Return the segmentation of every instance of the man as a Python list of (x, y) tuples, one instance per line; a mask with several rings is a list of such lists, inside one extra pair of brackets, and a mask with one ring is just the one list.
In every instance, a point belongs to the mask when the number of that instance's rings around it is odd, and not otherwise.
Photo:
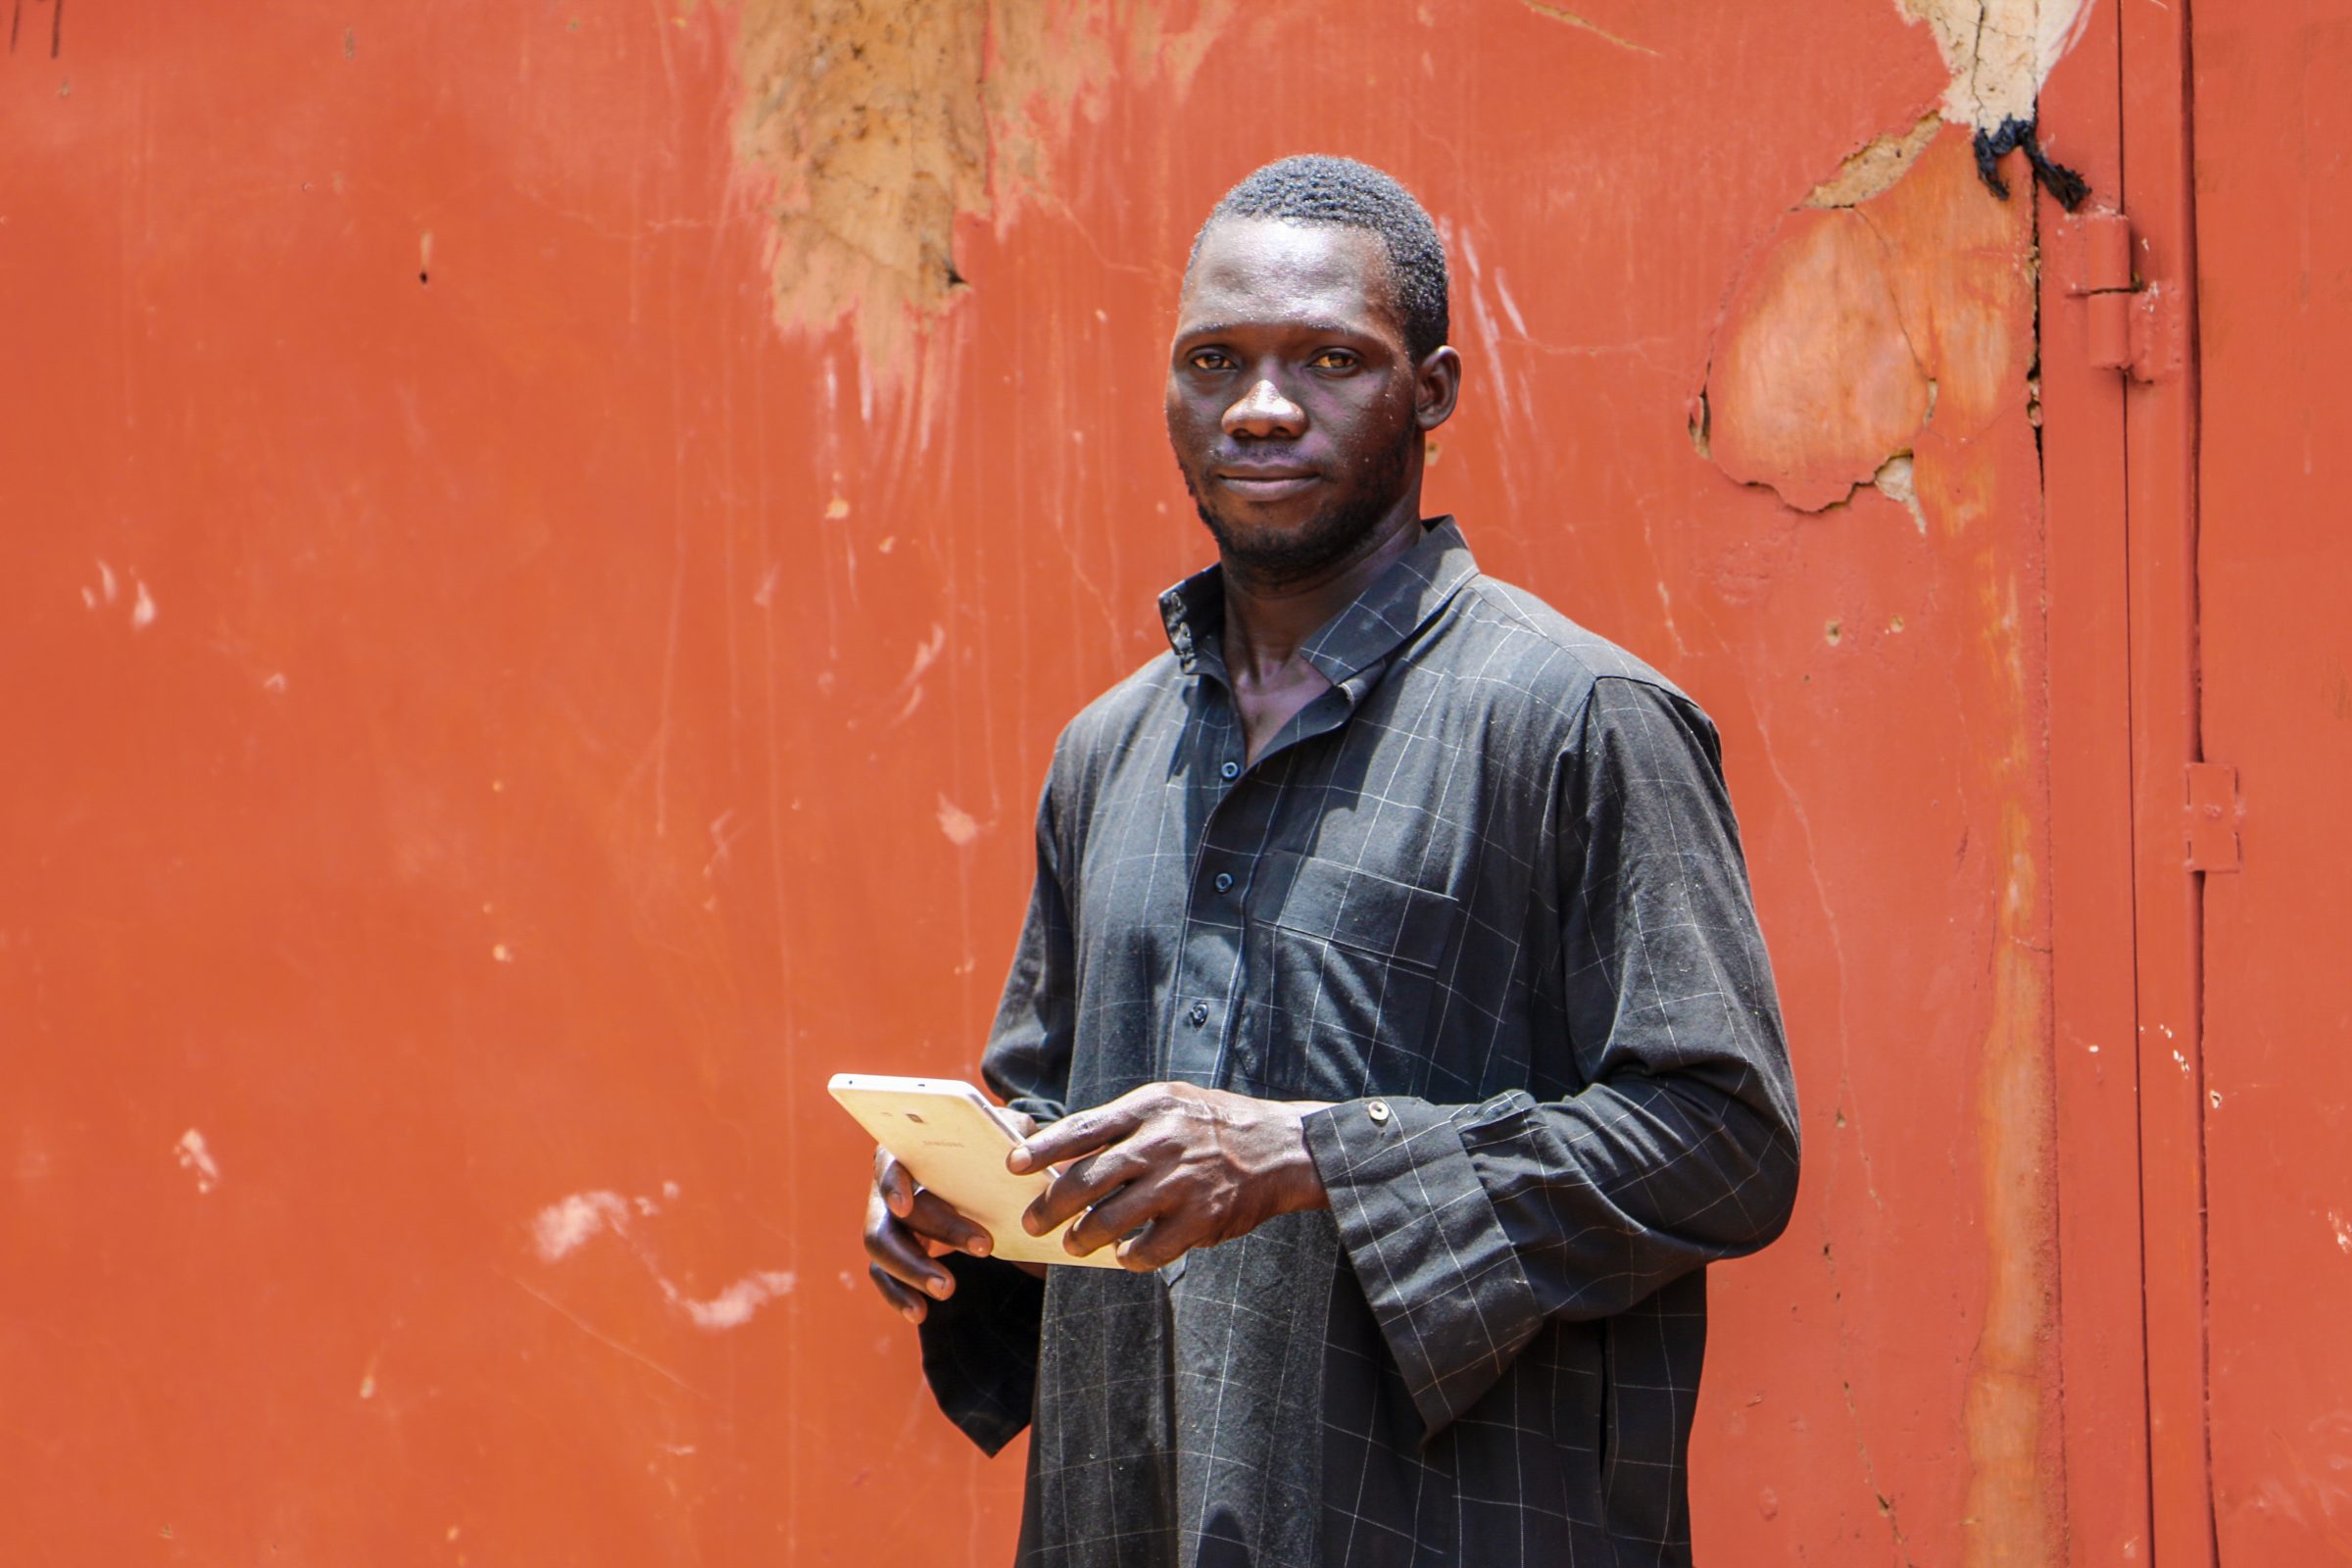
[(880, 1156), (865, 1237), (878, 1288), (920, 1328), (925, 1370), (944, 1410), (992, 1453), (1034, 1419), (1019, 1560), (1025, 1564), (1658, 1564), (1690, 1561), (1684, 1466), (1704, 1340), (1703, 1264), (1763, 1246), (1786, 1224), (1798, 1163), (1793, 1085), (1709, 720), (1659, 674), (1523, 593), (1480, 574), (1454, 522), (1420, 518), (1425, 440), (1456, 405), (1443, 245), (1425, 213), (1394, 179), (1352, 161), (1296, 157), (1260, 169), (1223, 198), (1195, 241), (1167, 370), (1166, 423), (1219, 563), (1161, 598), (1171, 649), (1084, 710), (1058, 741), (1038, 819), (1036, 890), (982, 1068), (1032, 1128), (1013, 1169), (1062, 1168), (1023, 1221), (1038, 1234), (1072, 1216), (1071, 1251), (1112, 1247), (1125, 1269), (1026, 1270), (986, 1256), (990, 1240)]

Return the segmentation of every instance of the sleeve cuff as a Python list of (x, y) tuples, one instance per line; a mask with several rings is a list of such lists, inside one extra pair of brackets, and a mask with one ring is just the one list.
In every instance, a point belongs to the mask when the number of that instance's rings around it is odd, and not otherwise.
[(994, 1455), (1030, 1423), (1035, 1395), (1045, 1284), (1012, 1263), (950, 1253), (940, 1259), (956, 1278), (956, 1287), (947, 1301), (931, 1302), (918, 1329), (924, 1374), (943, 1412), (987, 1454)]
[(1308, 1149), (1330, 1199), (1339, 1236), (1422, 1421), (1425, 1442), (1467, 1411), (1494, 1383), (1544, 1322), (1534, 1291), (1480, 1181), (1452, 1111), (1418, 1099), (1350, 1101), (1309, 1115), (1304, 1123)]

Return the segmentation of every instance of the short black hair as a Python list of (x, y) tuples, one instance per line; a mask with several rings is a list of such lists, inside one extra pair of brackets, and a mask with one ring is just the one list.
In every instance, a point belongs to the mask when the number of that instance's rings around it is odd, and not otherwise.
[(1382, 171), (1348, 158), (1310, 154), (1283, 158), (1257, 169), (1225, 193), (1196, 235), (1188, 263), (1188, 273), (1209, 227), (1224, 219), (1271, 219), (1298, 224), (1343, 226), (1372, 232), (1383, 241), (1409, 354), (1416, 363), (1446, 342), (1449, 333), (1448, 277), (1444, 244), (1429, 215), (1399, 181)]

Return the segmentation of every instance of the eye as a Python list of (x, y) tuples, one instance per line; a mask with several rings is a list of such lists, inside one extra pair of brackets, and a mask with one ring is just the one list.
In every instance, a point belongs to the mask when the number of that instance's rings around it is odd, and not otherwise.
[(1342, 348), (1327, 348), (1317, 352), (1308, 362), (1308, 368), (1323, 370), (1350, 370), (1358, 367), (1360, 360), (1354, 352)]
[(1233, 368), (1233, 362), (1218, 349), (1196, 349), (1187, 358), (1192, 368), (1204, 371), (1220, 371)]

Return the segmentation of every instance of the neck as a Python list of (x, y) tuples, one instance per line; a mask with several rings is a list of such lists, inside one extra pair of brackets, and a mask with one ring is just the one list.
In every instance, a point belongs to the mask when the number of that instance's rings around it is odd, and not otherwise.
[(1418, 485), (1412, 487), (1347, 556), (1329, 565), (1296, 577), (1270, 578), (1253, 571), (1247, 563), (1220, 555), (1225, 613), (1224, 654), (1229, 673), (1239, 685), (1276, 685), (1305, 640), (1356, 599), (1391, 564), (1408, 553), (1422, 536)]

